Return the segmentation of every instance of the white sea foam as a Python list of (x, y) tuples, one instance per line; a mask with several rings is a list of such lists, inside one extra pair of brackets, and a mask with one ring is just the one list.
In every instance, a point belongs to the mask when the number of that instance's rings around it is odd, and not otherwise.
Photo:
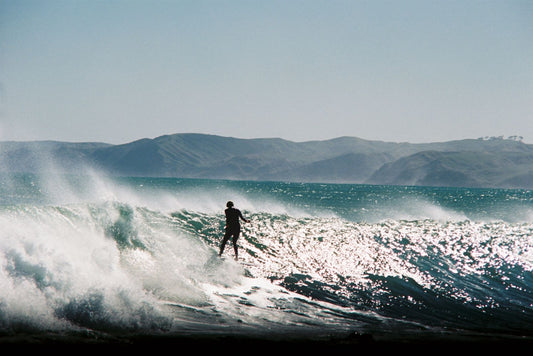
[[(162, 301), (199, 308), (208, 307), (211, 311), (206, 327), (217, 320), (217, 314), (229, 320), (242, 312), (242, 298), (234, 298), (231, 291), (246, 289), (244, 270), (240, 263), (220, 261), (215, 254), (215, 247), (210, 247), (201, 240), (176, 227), (171, 216), (144, 208), (112, 201), (100, 203), (70, 204), (62, 206), (29, 206), (4, 209), (0, 214), (0, 222), (3, 228), (0, 234), (0, 284), (3, 288), (0, 294), (1, 327), (9, 329), (20, 323), (33, 328), (46, 330), (113, 327), (128, 330), (175, 330), (181, 328), (180, 314), (160, 303)], [(254, 295), (250, 297), (254, 312), (246, 321), (260, 324), (269, 312), (274, 294), (252, 288)], [(221, 298), (229, 301), (221, 304)]]
[[(223, 330), (226, 326), (259, 327), (319, 325), (347, 327), (358, 323), (357, 318), (343, 318), (350, 313), (363, 313), (356, 302), (352, 308), (328, 302), (333, 299), (352, 300), (354, 292), (370, 295), (373, 302), (390, 292), (382, 285), (387, 278), (412, 283), (411, 287), (483, 306), (490, 303), (455, 281), (462, 276), (482, 276), (506, 265), (530, 273), (533, 269), (532, 226), (530, 222), (472, 221), (465, 214), (424, 199), (397, 199), (378, 211), (382, 218), (367, 223), (348, 219), (325, 208), (319, 214), (304, 204), (287, 204), (265, 193), (249, 192), (228, 184), (189, 184), (184, 188), (166, 186), (160, 190), (156, 184), (141, 186), (149, 180), (120, 182), (93, 172), (81, 178), (49, 175), (36, 181), (41, 192), (47, 196), (46, 204), (15, 204), (0, 206), (0, 329), (6, 330), (29, 326), (38, 329), (106, 329), (179, 331), (181, 327), (197, 330), (208, 328)], [(233, 251), (228, 247), (223, 261), (216, 256), (223, 228), (223, 208), (227, 200), (234, 200), (252, 221), (244, 225), (239, 245), (242, 264), (231, 261)], [(369, 312), (368, 318), (379, 318), (377, 308)], [(320, 293), (328, 296), (312, 300)]]

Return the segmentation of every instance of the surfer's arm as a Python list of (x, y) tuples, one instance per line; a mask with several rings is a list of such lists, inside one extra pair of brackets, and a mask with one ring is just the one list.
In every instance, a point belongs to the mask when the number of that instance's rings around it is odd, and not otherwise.
[(251, 221), (243, 217), (242, 213), (239, 211), (239, 217), (245, 222), (249, 222)]

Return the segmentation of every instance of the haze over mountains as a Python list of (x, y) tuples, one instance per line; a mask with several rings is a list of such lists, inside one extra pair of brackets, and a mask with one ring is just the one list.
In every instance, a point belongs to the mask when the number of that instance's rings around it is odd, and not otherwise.
[(499, 137), (419, 144), (373, 141), (352, 137), (343, 137), (320, 141), (295, 142), (277, 138), (245, 139), (202, 134), (173, 134), (150, 139), (143, 139), (120, 145), (101, 143), (75, 143), (50, 141), (0, 142), (0, 173), (26, 172), (32, 173), (50, 169), (67, 173), (79, 173), (82, 167), (89, 166), (111, 175), (126, 176), (166, 177), (309, 182), (472, 187), (533, 188), (533, 145), (526, 144), (516, 137), (507, 138)]

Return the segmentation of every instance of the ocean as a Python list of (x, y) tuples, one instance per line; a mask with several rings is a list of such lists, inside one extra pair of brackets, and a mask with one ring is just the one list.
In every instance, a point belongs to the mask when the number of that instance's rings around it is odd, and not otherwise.
[[(17, 174), (0, 176), (0, 343), (131, 343), (150, 340), (257, 340), (349, 344), (389, 342), (462, 341), (533, 341), (533, 190), (452, 188), (154, 178), (107, 177), (91, 171), (78, 175), (44, 174)], [(228, 244), (221, 259), (217, 254), (224, 231), (224, 208), (230, 199), (250, 222), (242, 224), (238, 261), (234, 260), (232, 244)]]

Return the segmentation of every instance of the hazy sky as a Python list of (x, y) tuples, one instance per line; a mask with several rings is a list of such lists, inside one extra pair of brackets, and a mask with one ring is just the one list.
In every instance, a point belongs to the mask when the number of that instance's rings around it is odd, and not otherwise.
[(428, 142), (487, 136), (522, 135), (525, 142), (533, 143), (533, 1), (471, 1), (467, 0), (323, 1), (251, 1), (64, 0), (0, 0), (0, 140), (30, 140), (93, 141), (121, 143), (173, 133), (194, 132), (246, 138), (279, 137), (295, 141), (320, 140), (343, 136), (390, 141)]

